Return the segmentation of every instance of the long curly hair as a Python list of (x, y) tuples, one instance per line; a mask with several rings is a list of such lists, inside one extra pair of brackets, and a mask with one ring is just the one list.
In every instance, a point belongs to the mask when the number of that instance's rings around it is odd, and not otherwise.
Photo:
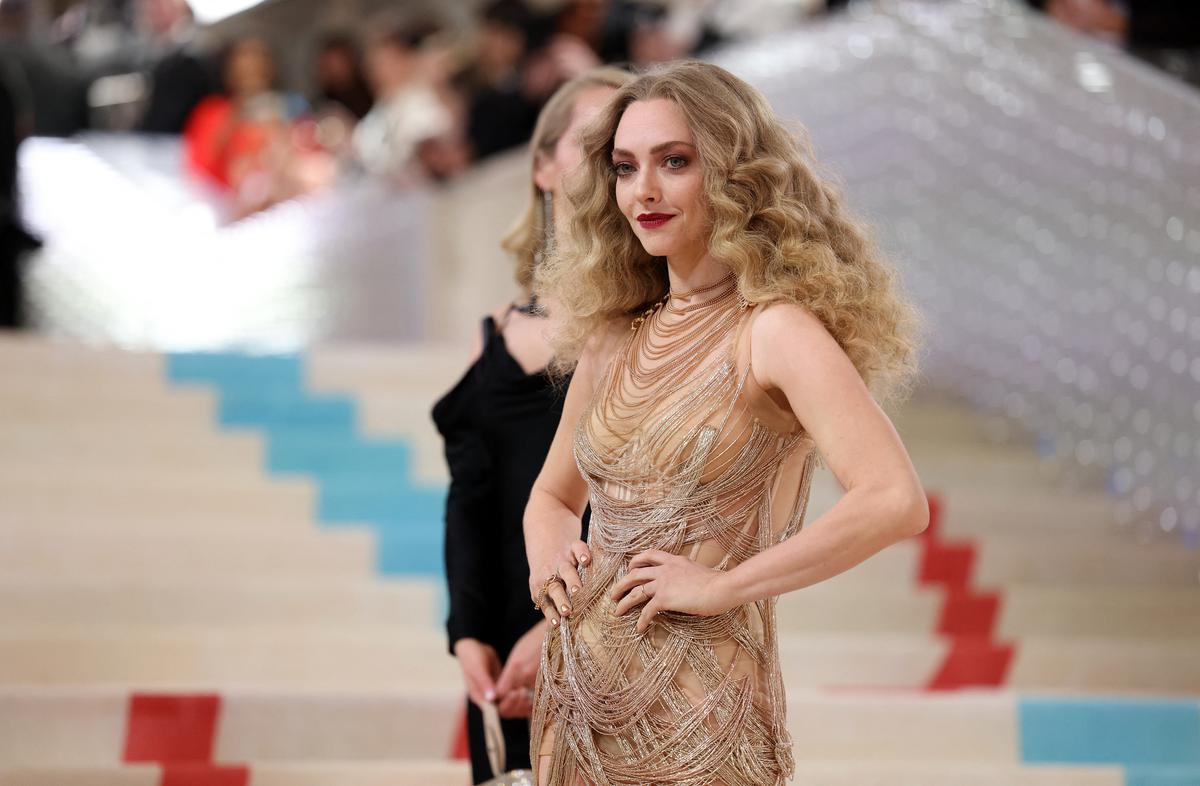
[[(559, 87), (540, 111), (529, 145), (531, 166), (536, 168), (539, 156), (553, 157), (556, 146), (570, 124), (576, 101), (581, 93), (596, 87), (610, 87), (617, 89), (629, 83), (635, 77), (627, 71), (611, 66), (600, 66), (575, 77)], [(547, 238), (553, 231), (551, 214), (545, 208), (545, 196), (530, 176), (531, 191), (525, 208), (518, 219), (501, 240), (501, 246), (512, 255), (515, 262), (514, 276), (519, 285), (527, 290), (533, 286), (534, 270), (547, 242)]]
[(843, 349), (877, 400), (897, 400), (907, 394), (916, 372), (919, 314), (901, 293), (896, 271), (879, 257), (865, 225), (848, 213), (836, 186), (821, 177), (806, 134), (794, 134), (780, 121), (761, 92), (717, 65), (695, 61), (678, 61), (647, 72), (621, 89), (579, 137), (586, 157), (566, 189), (575, 211), (570, 226), (570, 242), (559, 244), (535, 271), (535, 290), (556, 301), (555, 368), (562, 373), (572, 368), (589, 337), (615, 320), (627, 317), (666, 295), (669, 286), (665, 259), (647, 254), (615, 200), (616, 177), (611, 160), (614, 135), (625, 109), (633, 102), (661, 98), (675, 102), (685, 117), (703, 167), (703, 184), (712, 221), (708, 245), (711, 254), (735, 273), (740, 294), (750, 303), (793, 302), (817, 316)]

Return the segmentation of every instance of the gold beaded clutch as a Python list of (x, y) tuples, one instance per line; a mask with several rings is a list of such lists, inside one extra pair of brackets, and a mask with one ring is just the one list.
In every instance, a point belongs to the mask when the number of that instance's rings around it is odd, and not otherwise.
[(494, 777), (484, 782), (481, 786), (534, 786), (533, 772), (522, 769), (505, 771), (506, 761), (506, 748), (497, 708), (494, 704), (488, 703), (483, 705), (482, 710), (486, 749), (489, 761)]

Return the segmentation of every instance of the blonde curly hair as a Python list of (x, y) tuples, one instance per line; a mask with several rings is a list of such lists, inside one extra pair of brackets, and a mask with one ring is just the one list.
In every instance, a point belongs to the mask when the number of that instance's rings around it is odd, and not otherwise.
[(669, 288), (665, 259), (647, 254), (615, 200), (616, 177), (611, 160), (614, 135), (625, 109), (636, 100), (669, 99), (680, 108), (692, 133), (704, 173), (703, 183), (712, 222), (708, 245), (711, 254), (734, 271), (741, 295), (752, 303), (791, 302), (815, 314), (839, 344), (878, 400), (896, 400), (906, 394), (915, 374), (919, 315), (902, 295), (895, 270), (879, 258), (865, 226), (846, 211), (836, 186), (816, 174), (817, 165), (806, 137), (790, 132), (757, 89), (718, 66), (696, 61), (678, 61), (645, 73), (621, 89), (579, 137), (586, 157), (566, 189), (575, 211), (570, 226), (570, 242), (560, 244), (535, 271), (534, 290), (556, 302), (555, 368), (562, 373), (572, 368), (590, 335), (662, 298)]

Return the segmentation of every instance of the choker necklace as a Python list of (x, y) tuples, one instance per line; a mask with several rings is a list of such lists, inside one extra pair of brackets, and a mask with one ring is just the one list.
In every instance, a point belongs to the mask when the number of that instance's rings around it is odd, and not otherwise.
[[(737, 290), (735, 275), (731, 270), (726, 276), (711, 284), (685, 292), (677, 293), (670, 290), (632, 320), (631, 331), (636, 331), (641, 324), (660, 309), (675, 314), (685, 314), (702, 310), (709, 310), (713, 307), (721, 305), (729, 295), (737, 293), (739, 309), (746, 307), (746, 301)], [(689, 297), (714, 290), (727, 284), (729, 285), (716, 295), (697, 303), (693, 303), (683, 306), (677, 306), (672, 303), (673, 299), (679, 297)]]
[[(678, 314), (686, 313), (706, 308), (711, 305), (723, 300), (726, 295), (736, 290), (736, 278), (731, 270), (726, 276), (711, 284), (685, 292), (669, 292), (664, 302), (667, 311)], [(675, 305), (673, 301), (677, 298), (686, 298), (712, 291), (725, 285), (729, 286), (716, 295), (697, 303), (692, 303), (682, 306)]]
[(668, 299), (688, 298), (714, 290), (734, 280), (734, 273), (731, 271), (722, 278), (708, 285), (687, 291), (677, 292), (670, 290), (668, 292)]

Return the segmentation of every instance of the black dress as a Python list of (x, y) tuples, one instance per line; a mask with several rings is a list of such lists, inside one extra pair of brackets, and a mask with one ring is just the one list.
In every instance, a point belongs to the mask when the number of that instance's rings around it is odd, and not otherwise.
[[(483, 343), (481, 354), (452, 389), (433, 406), (432, 417), (443, 438), (450, 477), (445, 516), (445, 563), (449, 592), (448, 638), (451, 654), (456, 640), (470, 636), (494, 647), (503, 663), (520, 637), (544, 617), (530, 602), (522, 518), (533, 482), (540, 471), (560, 418), (566, 382), (557, 387), (544, 370), (528, 375), (509, 352), (492, 316), (482, 321)], [(491, 778), (479, 708), (467, 699), (468, 733), (474, 783)], [(527, 719), (502, 719), (509, 769), (529, 768), (529, 727)]]

